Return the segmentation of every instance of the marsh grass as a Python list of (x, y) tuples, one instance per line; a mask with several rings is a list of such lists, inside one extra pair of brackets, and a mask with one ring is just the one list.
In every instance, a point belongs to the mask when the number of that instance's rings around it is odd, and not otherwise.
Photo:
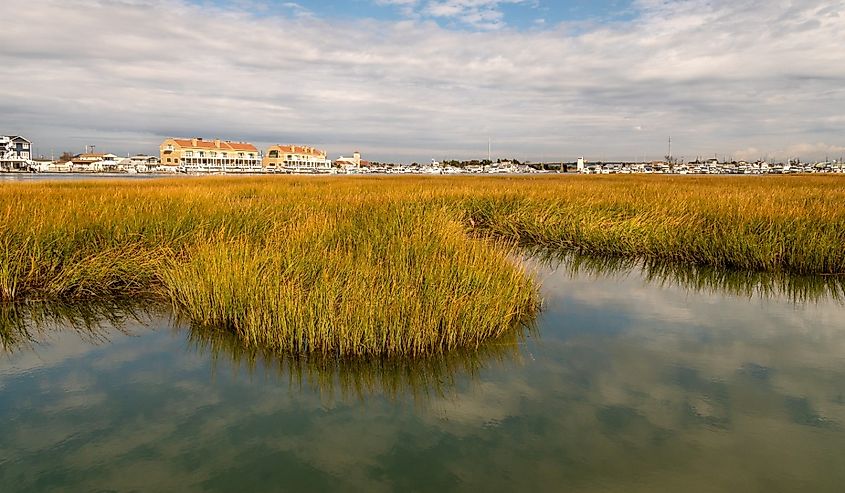
[(199, 327), (224, 328), (248, 346), (304, 354), (417, 356), (479, 346), (483, 341), (503, 336), (531, 318), (539, 305), (536, 286), (516, 258), (518, 246), (687, 266), (702, 266), (721, 271), (767, 272), (785, 276), (823, 274), (834, 277), (845, 273), (845, 180), (838, 177), (545, 177), (372, 178), (280, 177), (2, 185), (0, 189), (0, 300), (9, 303), (33, 300), (81, 301), (115, 298), (151, 299), (171, 303), (177, 313)]
[(477, 193), (468, 196), (464, 203), (465, 218), (475, 229), (528, 246), (570, 251), (593, 255), (623, 256), (659, 260), (677, 264), (708, 266), (722, 269), (797, 274), (845, 274), (845, 209), (841, 205), (845, 199), (845, 178), (833, 176), (745, 177), (671, 177), (627, 176), (623, 177), (573, 177), (561, 180), (540, 179), (514, 183), (491, 194)]
[(522, 268), (507, 257), (508, 248), (467, 237), (459, 223), (449, 220), (444, 211), (390, 202), (380, 212), (370, 208), (303, 217), (301, 221), (280, 225), (275, 232), (258, 242), (246, 237), (218, 240), (197, 246), (188, 260), (173, 260), (162, 272), (163, 288), (180, 313), (188, 314), (193, 323), (209, 327), (224, 326), (257, 347), (306, 353), (418, 355), (480, 345), (486, 339), (498, 337), (532, 315), (536, 302), (534, 286)]

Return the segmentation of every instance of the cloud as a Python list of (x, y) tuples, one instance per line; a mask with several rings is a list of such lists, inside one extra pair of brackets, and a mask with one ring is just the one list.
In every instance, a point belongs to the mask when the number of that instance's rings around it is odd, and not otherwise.
[(785, 147), (777, 147), (765, 150), (754, 147), (747, 148), (735, 151), (732, 155), (733, 159), (751, 161), (761, 159), (770, 159), (771, 156), (779, 156), (789, 159), (804, 156), (814, 156), (819, 158), (840, 159), (845, 155), (845, 146), (828, 144), (823, 142), (818, 142), (814, 143), (797, 143), (789, 145)]
[(819, 142), (820, 143), (804, 143), (791, 145), (781, 152), (784, 154), (792, 156), (813, 155), (819, 156), (824, 155), (829, 156), (832, 158), (837, 158), (845, 154), (845, 146), (828, 144)]
[(399, 6), (402, 13), (406, 16), (413, 18), (430, 18), (458, 23), (474, 29), (493, 30), (504, 28), (506, 24), (502, 7), (508, 5), (525, 5), (537, 8), (537, 0), (375, 0), (376, 5), (388, 5)]
[(81, 149), (88, 143), (115, 152), (153, 152), (164, 136), (199, 136), (249, 140), (259, 145), (299, 142), (323, 146), (334, 156), (359, 148), (373, 160), (419, 160), (484, 156), (490, 136), (495, 154), (533, 160), (658, 158), (665, 153), (665, 139), (672, 134), (677, 156), (720, 155), (751, 147), (770, 153), (814, 143), (801, 158), (819, 157), (843, 145), (841, 110), (845, 105), (845, 45), (837, 41), (845, 25), (845, 0), (728, 2), (724, 0), (638, 1), (634, 20), (602, 24), (566, 23), (521, 31), (516, 29), (470, 30), (445, 28), (430, 19), (451, 19), (460, 24), (503, 25), (502, 1), (389, 1), (415, 14), (404, 21), (346, 20), (337, 23), (320, 17), (320, 11), (291, 16), (291, 10), (202, 6), (182, 0), (6, 0), (17, 20), (0, 30), (0, 126), (4, 132), (32, 136), (39, 154)]
[(497, 29), (504, 26), (504, 14), (500, 7), (509, 4), (526, 4), (526, 0), (432, 0), (427, 3), (423, 11), (430, 16), (438, 18), (453, 18), (471, 26), (482, 29)]

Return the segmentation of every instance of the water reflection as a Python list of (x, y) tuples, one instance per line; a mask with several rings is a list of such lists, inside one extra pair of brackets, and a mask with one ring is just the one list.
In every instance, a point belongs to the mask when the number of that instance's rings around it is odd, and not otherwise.
[(300, 389), (306, 386), (319, 391), (327, 400), (358, 398), (379, 395), (395, 400), (409, 399), (419, 404), (432, 397), (444, 397), (452, 394), (461, 380), (474, 380), (484, 368), (520, 364), (520, 347), (533, 329), (529, 326), (522, 326), (496, 340), (486, 342), (478, 347), (413, 358), (389, 357), (380, 358), (364, 357), (341, 358), (328, 355), (302, 355), (268, 351), (245, 346), (232, 332), (191, 325), (169, 315), (169, 311), (161, 305), (139, 305), (135, 302), (110, 301), (98, 303), (61, 304), (57, 303), (0, 304), (0, 349), (7, 353), (31, 350), (49, 340), (51, 335), (63, 332), (75, 333), (85, 343), (96, 346), (108, 343), (113, 335), (128, 335), (127, 325), (132, 324), (135, 328), (165, 325), (178, 337), (185, 337), (188, 350), (211, 362), (212, 377), (221, 367), (229, 371), (245, 370), (250, 376), (261, 374)]
[(542, 265), (545, 270), (564, 271), (574, 278), (585, 276), (596, 278), (632, 274), (654, 285), (667, 288), (677, 287), (697, 293), (724, 294), (752, 298), (786, 298), (795, 303), (820, 302), (830, 300), (845, 302), (845, 275), (808, 275), (800, 276), (782, 273), (774, 273), (720, 269), (707, 266), (695, 266), (652, 259), (606, 256), (591, 256), (556, 250), (531, 250), (526, 253), (528, 261)]
[(114, 332), (123, 333), (128, 322), (142, 323), (160, 310), (147, 304), (117, 300), (110, 300), (96, 303), (81, 303), (73, 304), (52, 302), (0, 303), (0, 350), (9, 353), (32, 349), (34, 345), (44, 342), (52, 332), (69, 331), (75, 332), (82, 340), (92, 344), (101, 344), (109, 341), (109, 333)]
[(259, 372), (274, 375), (280, 380), (288, 380), (290, 385), (300, 388), (305, 385), (317, 390), (329, 400), (339, 397), (345, 400), (351, 398), (363, 399), (377, 394), (394, 400), (410, 399), (419, 404), (432, 397), (446, 397), (454, 392), (460, 379), (475, 380), (482, 370), (495, 366), (505, 367), (520, 363), (519, 348), (531, 328), (515, 330), (496, 340), (487, 342), (476, 348), (465, 349), (415, 358), (389, 357), (338, 357), (323, 355), (308, 355), (288, 354), (245, 347), (239, 339), (227, 331), (196, 327), (190, 329), (187, 335), (190, 349), (211, 360), (214, 372), (221, 366), (228, 370), (245, 368), (251, 376)]
[[(757, 287), (746, 281), (713, 281), (720, 276), (665, 278), (628, 263), (610, 271), (582, 258), (554, 269), (539, 262), (536, 267), (546, 302), (537, 322), (539, 335), (468, 354), (416, 362), (291, 358), (242, 348), (225, 333), (203, 331), (176, 324), (167, 316), (139, 317), (151, 330), (145, 331), (130, 317), (121, 332), (108, 332), (109, 343), (73, 348), (76, 331), (38, 332), (27, 343), (42, 351), (36, 360), (19, 348), (0, 361), (0, 482), (6, 491), (258, 491), (284, 489), (308, 491), (672, 491), (840, 491), (845, 477), (845, 306), (826, 281)], [(39, 341), (45, 339), (63, 354), (51, 355)], [(405, 399), (419, 399), (425, 406), (401, 405)]]

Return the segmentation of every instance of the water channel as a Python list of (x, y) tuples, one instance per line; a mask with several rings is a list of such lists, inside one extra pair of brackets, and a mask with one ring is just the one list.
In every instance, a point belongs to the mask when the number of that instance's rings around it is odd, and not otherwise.
[(769, 279), (747, 275), (683, 271), (631, 263), (536, 260), (529, 262), (541, 282), (545, 308), (534, 327), (517, 340), (427, 361), (335, 361), (294, 359), (245, 351), (222, 334), (195, 331), (162, 309), (24, 307), (3, 309), (0, 369), (0, 483), (3, 491), (686, 491), (842, 491), (845, 477), (845, 308), (840, 284), (824, 279)]

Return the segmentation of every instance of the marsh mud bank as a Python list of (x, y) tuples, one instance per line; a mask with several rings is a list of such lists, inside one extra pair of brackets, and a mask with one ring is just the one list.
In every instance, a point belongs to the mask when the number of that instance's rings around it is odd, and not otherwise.
[(679, 269), (641, 262), (572, 258), (536, 258), (525, 263), (540, 285), (544, 305), (533, 327), (470, 350), (423, 358), (303, 358), (246, 348), (231, 332), (202, 329), (178, 321), (165, 308), (23, 306), (3, 311), (3, 354), (0, 358), (0, 476), (5, 491), (85, 491), (96, 490), (217, 491), (278, 489), (393, 491), (561, 491), (839, 491), (845, 479), (845, 308), (839, 282), (826, 277), (776, 278), (733, 272)]

